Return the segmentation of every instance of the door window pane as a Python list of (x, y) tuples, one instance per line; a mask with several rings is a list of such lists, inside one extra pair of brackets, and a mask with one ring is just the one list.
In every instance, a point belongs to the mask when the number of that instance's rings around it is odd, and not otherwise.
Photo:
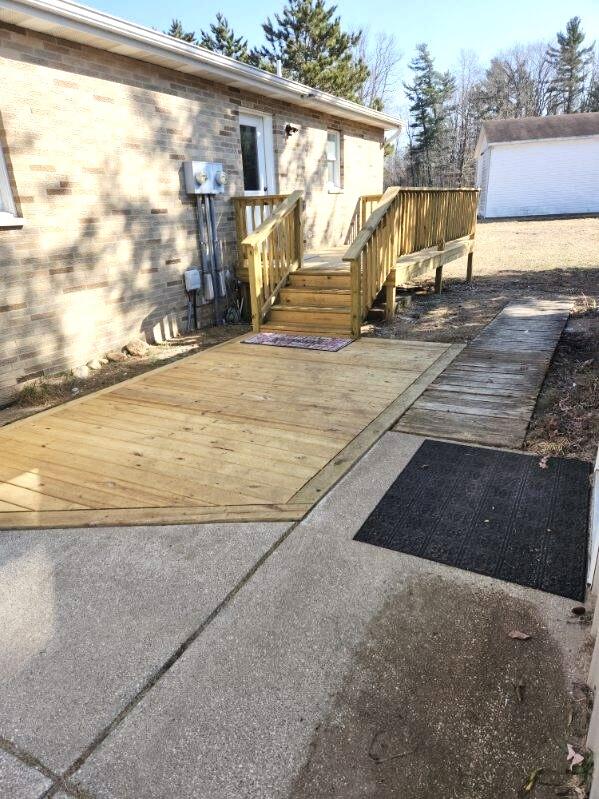
[(253, 126), (241, 124), (240, 129), (242, 160), (244, 183), (244, 190), (249, 191), (256, 191), (261, 190), (259, 178), (258, 146), (257, 137), (257, 129)]

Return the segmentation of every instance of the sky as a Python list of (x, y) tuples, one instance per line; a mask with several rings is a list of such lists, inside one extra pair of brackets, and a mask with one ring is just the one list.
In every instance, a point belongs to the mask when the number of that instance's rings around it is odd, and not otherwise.
[[(580, 15), (589, 42), (599, 38), (599, 0), (507, 0), (484, 2), (480, 0), (391, 0), (337, 0), (337, 11), (346, 29), (367, 29), (372, 39), (379, 32), (394, 33), (403, 56), (400, 66), (400, 78), (409, 78), (408, 64), (419, 41), (428, 43), (439, 69), (449, 69), (456, 64), (463, 49), (476, 52), (483, 64), (499, 51), (517, 43), (554, 39), (557, 31), (564, 30), (568, 18)], [(150, 27), (165, 30), (173, 17), (180, 18), (185, 29), (198, 32), (213, 20), (217, 11), (224, 13), (237, 34), (246, 37), (251, 47), (262, 42), (261, 21), (283, 8), (284, 0), (266, 0), (262, 3), (249, 0), (216, 0), (210, 3), (199, 0), (179, 0), (169, 3), (158, 0), (80, 0), (86, 4)]]

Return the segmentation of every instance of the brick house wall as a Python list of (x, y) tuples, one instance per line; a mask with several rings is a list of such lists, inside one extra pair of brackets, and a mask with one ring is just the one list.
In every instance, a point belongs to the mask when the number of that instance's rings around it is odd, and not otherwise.
[[(18, 213), (27, 220), (23, 229), (0, 229), (0, 403), (9, 401), (23, 382), (80, 365), (138, 334), (151, 339), (154, 328), (184, 318), (185, 298), (181, 285), (182, 271), (199, 262), (193, 201), (184, 193), (180, 163), (192, 159), (221, 161), (230, 179), (225, 195), (217, 198), (217, 222), (223, 246), (223, 265), (233, 270), (236, 260), (234, 213), (229, 197), (243, 192), (238, 121), (239, 107), (272, 113), (278, 192), (305, 190), (307, 247), (342, 244), (359, 195), (382, 191), (383, 155), (381, 130), (246, 93), (126, 57), (0, 23), (0, 141), (6, 160)], [(326, 130), (341, 130), (343, 194), (329, 194), (326, 185)], [(284, 127), (289, 122), (301, 128), (296, 135), (286, 139)]]

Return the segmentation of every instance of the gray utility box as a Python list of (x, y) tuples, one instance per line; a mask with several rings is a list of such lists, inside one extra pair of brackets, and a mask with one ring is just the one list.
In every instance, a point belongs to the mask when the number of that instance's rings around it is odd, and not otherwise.
[(193, 195), (202, 194), (219, 194), (224, 192), (224, 188), (227, 179), (221, 163), (197, 161), (186, 161), (183, 165), (186, 192)]

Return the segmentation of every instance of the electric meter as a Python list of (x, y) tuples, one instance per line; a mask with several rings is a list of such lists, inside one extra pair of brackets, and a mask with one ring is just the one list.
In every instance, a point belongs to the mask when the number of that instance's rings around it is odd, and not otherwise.
[(188, 161), (183, 163), (183, 169), (186, 193), (191, 195), (204, 194), (220, 194), (224, 192), (224, 186), (227, 180), (222, 163), (197, 161)]

